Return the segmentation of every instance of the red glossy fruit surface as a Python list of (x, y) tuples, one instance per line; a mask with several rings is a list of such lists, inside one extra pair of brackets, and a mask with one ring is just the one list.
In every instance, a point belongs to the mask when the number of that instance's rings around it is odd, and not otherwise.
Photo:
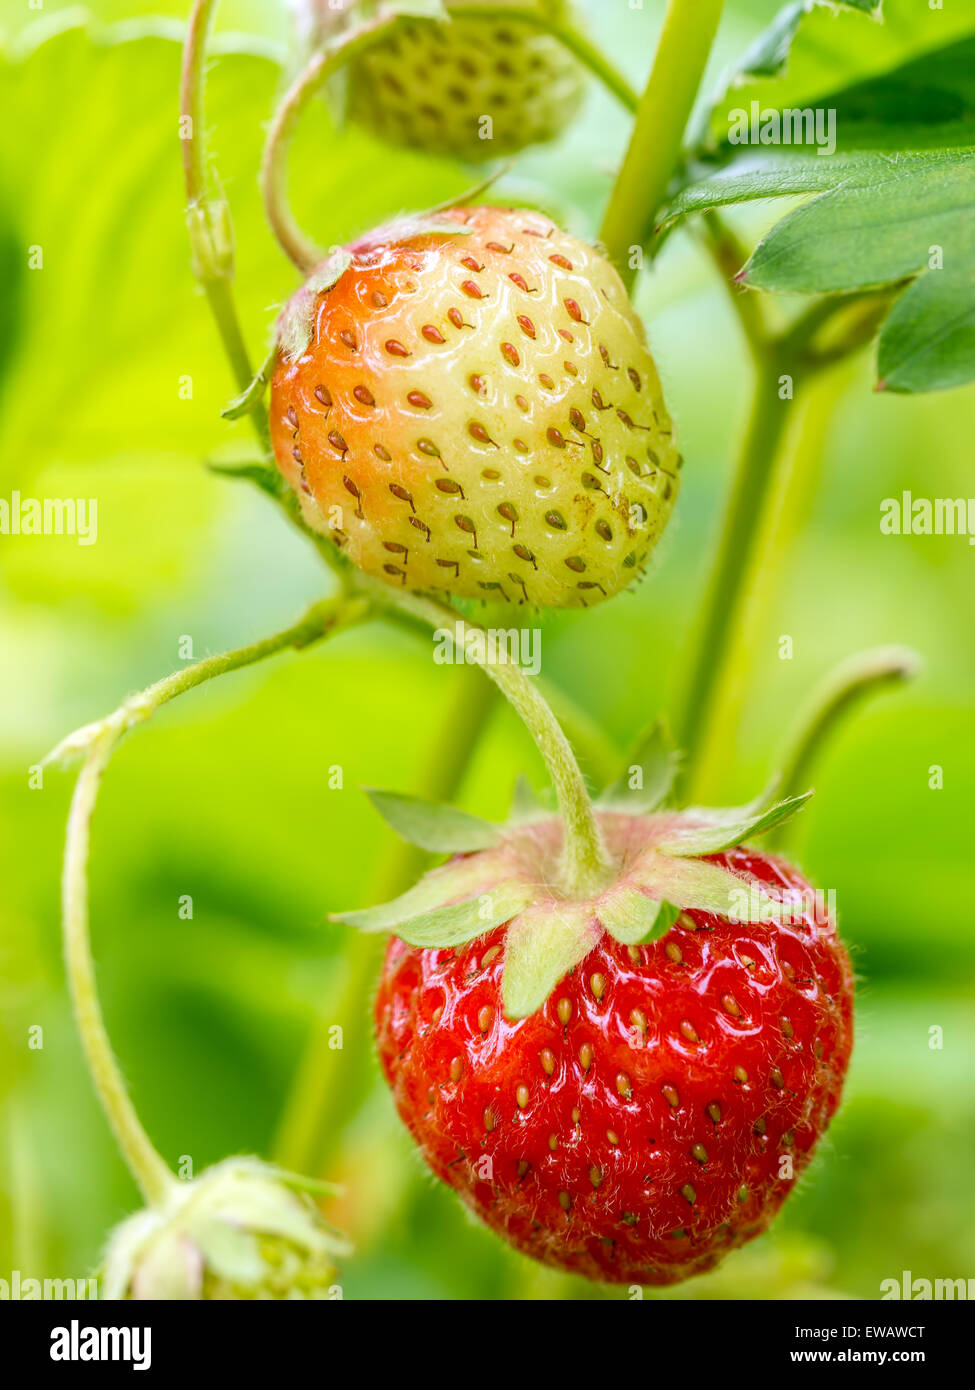
[(460, 949), (420, 949), (392, 939), (375, 1005), (380, 1061), (399, 1111), (431, 1168), (507, 1241), (544, 1262), (600, 1280), (655, 1285), (673, 1283), (713, 1267), (726, 1253), (764, 1231), (788, 1195), (837, 1107), (852, 1045), (853, 978), (848, 956), (808, 883), (785, 862), (750, 850), (736, 849), (710, 858), (748, 879), (801, 894), (808, 910), (790, 924), (735, 922), (691, 911), (662, 938), (646, 946), (622, 947), (606, 934), (578, 968), (558, 985), (540, 1013), (513, 1023), (503, 1017), (500, 994), (504, 927)]

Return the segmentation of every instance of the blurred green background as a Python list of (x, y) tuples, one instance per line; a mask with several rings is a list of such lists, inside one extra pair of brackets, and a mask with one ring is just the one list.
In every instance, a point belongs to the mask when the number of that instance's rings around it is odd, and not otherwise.
[[(218, 417), (233, 388), (187, 260), (179, 170), (177, 84), (184, 3), (108, 0), (89, 10), (2, 0), (0, 197), (0, 494), (98, 498), (98, 543), (84, 548), (68, 537), (0, 537), (0, 1275), (83, 1276), (95, 1262), (106, 1231), (138, 1203), (94, 1100), (72, 1027), (59, 950), (60, 849), (73, 776), (53, 768), (31, 789), (28, 771), (63, 734), (179, 664), (182, 638), (200, 657), (284, 626), (330, 583), (313, 551), (260, 495), (206, 473), (205, 457), (248, 451), (247, 431)], [(433, 666), (429, 644), (374, 624), (300, 657), (291, 655), (191, 694), (130, 739), (111, 767), (94, 827), (92, 929), (108, 1023), (143, 1119), (167, 1160), (203, 1166), (235, 1150), (271, 1154), (298, 1063), (317, 1024), (343, 1023), (346, 1048), (319, 1055), (287, 1129), (293, 1145), (323, 1096), (327, 1134), (315, 1162), (347, 1188), (332, 1213), (358, 1247), (341, 1272), (347, 1298), (621, 1297), (535, 1267), (474, 1225), (413, 1154), (368, 1052), (367, 957), (325, 913), (372, 901), (398, 850), (357, 787), (365, 783), (419, 791), (434, 778), (460, 707), (477, 695), (478, 674)], [(931, 1279), (975, 1274), (975, 1102), (971, 819), (975, 637), (971, 550), (962, 538), (880, 536), (880, 501), (907, 488), (928, 497), (969, 495), (975, 389), (917, 399), (875, 396), (867, 358), (832, 373), (798, 407), (791, 447), (803, 474), (781, 505), (767, 573), (739, 635), (737, 720), (726, 719), (709, 791), (737, 802), (755, 793), (779, 750), (798, 702), (833, 662), (863, 646), (905, 641), (924, 653), (924, 676), (858, 713), (829, 747), (796, 846), (803, 867), (835, 897), (860, 976), (858, 1039), (845, 1105), (805, 1180), (771, 1233), (669, 1298), (870, 1297), (904, 1269)], [(691, 232), (673, 237), (639, 293), (687, 461), (683, 495), (654, 572), (640, 590), (593, 612), (544, 618), (543, 673), (579, 707), (587, 767), (595, 776), (650, 718), (679, 698), (689, 637), (748, 394), (749, 367), (728, 298)], [(214, 158), (236, 219), (239, 299), (255, 357), (295, 277), (262, 223), (254, 173), (279, 80), (285, 17), (277, 4), (227, 3), (207, 96)], [(294, 195), (301, 219), (329, 244), (404, 208), (429, 205), (470, 185), (471, 173), (331, 130), (323, 107), (300, 129)], [(501, 187), (558, 210), (579, 233), (593, 235), (627, 125), (605, 95), (592, 91), (581, 123), (557, 146), (528, 155)], [(502, 814), (519, 769), (543, 784), (533, 748), (510, 714), (494, 709), (457, 799), (485, 815)], [(592, 27), (635, 81), (647, 71), (662, 6), (590, 1)], [(773, 0), (730, 0), (712, 75), (743, 49), (777, 8)], [(855, 17), (840, 49), (851, 72), (868, 71), (883, 48), (874, 25)], [(792, 636), (793, 659), (779, 659), (780, 635)], [(43, 248), (43, 268), (29, 269), (28, 247)], [(332, 766), (343, 767), (343, 789), (328, 787)]]

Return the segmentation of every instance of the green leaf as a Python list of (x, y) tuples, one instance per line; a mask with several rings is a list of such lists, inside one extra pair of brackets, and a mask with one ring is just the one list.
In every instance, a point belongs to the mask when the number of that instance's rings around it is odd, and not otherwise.
[(527, 1017), (541, 1008), (555, 987), (566, 974), (583, 960), (599, 939), (592, 906), (559, 904), (534, 908), (522, 913), (512, 925), (506, 936), (503, 984), (504, 1013), (510, 1020)]
[(608, 809), (640, 814), (652, 812), (665, 802), (672, 788), (681, 756), (675, 749), (664, 721), (658, 720), (649, 727), (637, 742), (624, 770), (616, 781), (605, 789), (598, 799), (598, 806)]
[(791, 908), (767, 896), (760, 886), (722, 867), (699, 860), (674, 857), (650, 851), (641, 856), (629, 875), (630, 881), (652, 897), (670, 902), (683, 909), (704, 911), (737, 922), (777, 920), (791, 916)]
[(931, 245), (943, 246), (946, 274), (964, 262), (969, 271), (975, 257), (975, 232), (971, 218), (975, 187), (975, 149), (941, 155), (903, 156), (890, 160), (869, 155), (854, 165), (847, 164), (826, 195), (804, 205), (779, 222), (759, 244), (745, 269), (745, 283), (761, 288), (802, 293), (843, 292), (896, 283), (927, 268)]
[(240, 1229), (228, 1221), (204, 1213), (190, 1227), (193, 1241), (202, 1251), (207, 1267), (219, 1277), (238, 1283), (256, 1285), (260, 1280), (263, 1270), (263, 1264), (256, 1235), (251, 1231)]
[[(690, 808), (685, 813), (689, 821), (668, 838), (655, 842), (654, 848), (660, 852), (678, 856), (696, 856), (716, 853), (733, 847), (748, 839), (764, 833), (785, 822), (798, 812), (814, 793), (810, 791), (782, 801), (762, 811), (751, 811), (746, 807), (734, 808), (725, 812)], [(691, 824), (691, 818), (697, 816), (707, 819), (707, 823)]]
[[(756, 101), (760, 108), (836, 106), (841, 134), (852, 114), (840, 95), (860, 85), (886, 81), (897, 70), (975, 33), (975, 15), (969, 5), (947, 5), (937, 12), (918, 0), (884, 0), (882, 23), (864, 22), (864, 15), (851, 12), (856, 8), (870, 13), (870, 6), (787, 5), (740, 59), (723, 74), (715, 105), (695, 128), (693, 144), (715, 150), (728, 140), (730, 113)], [(900, 99), (892, 105), (896, 120), (903, 120), (912, 106), (911, 91), (902, 88)], [(924, 120), (936, 121), (938, 105), (928, 106)]]
[[(0, 37), (0, 117), (6, 130), (30, 131), (30, 139), (6, 139), (0, 151), (0, 370), (5, 374), (0, 449), (11, 486), (27, 495), (98, 498), (98, 543), (90, 546), (5, 538), (2, 558), (4, 592), (85, 605), (92, 613), (144, 613), (195, 585), (201, 559), (219, 545), (230, 517), (250, 516), (250, 504), (203, 470), (199, 461), (233, 438), (250, 439), (246, 422), (229, 425), (218, 414), (235, 389), (205, 298), (194, 283), (182, 212), (186, 202), (174, 123), (188, 4), (179, 3), (180, 14), (106, 24), (78, 7), (8, 5)], [(281, 90), (283, 45), (221, 25), (208, 46), (207, 159), (232, 205), (237, 260), (234, 291), (255, 371), (266, 346), (269, 305), (288, 298), (296, 275), (267, 228), (256, 177), (268, 117)], [(391, 160), (389, 148), (354, 126), (337, 141), (322, 103), (315, 102), (295, 132), (293, 168), (315, 169), (314, 178), (292, 180), (296, 218), (330, 246), (353, 239), (400, 208), (436, 205), (467, 184), (470, 176), (454, 163), (403, 148)], [(284, 32), (283, 6), (249, 6), (254, 24)], [(100, 15), (143, 8), (121, 0), (105, 0)], [(43, 270), (31, 268), (30, 247), (43, 251)], [(254, 499), (267, 527), (274, 518)]]
[(653, 899), (637, 888), (621, 886), (598, 902), (597, 911), (600, 924), (617, 941), (625, 945), (645, 944), (666, 934), (679, 915), (679, 909), (668, 903)]
[(975, 199), (975, 147), (944, 152), (908, 152), (891, 155), (870, 151), (824, 159), (782, 156), (756, 164), (754, 157), (736, 162), (720, 175), (682, 191), (666, 215), (668, 219), (735, 202), (807, 192), (823, 193), (782, 218), (758, 245), (743, 273), (745, 284), (762, 289), (809, 294), (860, 291), (917, 278), (881, 330), (879, 353), (881, 384), (894, 391), (921, 391), (950, 387), (975, 378), (975, 220), (970, 213)]
[(414, 796), (365, 787), (366, 793), (375, 808), (393, 830), (408, 842), (433, 853), (456, 853), (480, 850), (492, 847), (500, 841), (500, 831), (498, 827), (455, 807), (427, 802)]
[(278, 356), (278, 348), (276, 342), (268, 353), (259, 370), (245, 390), (233, 398), (221, 411), (222, 418), (233, 420), (240, 418), (249, 413), (261, 400), (265, 392)]
[(272, 498), (278, 498), (281, 494), (281, 475), (278, 470), (258, 456), (250, 459), (234, 460), (206, 459), (206, 468), (215, 475), (235, 481), (246, 481), (257, 486)]
[[(882, 27), (817, 18), (818, 9), (797, 4), (786, 7), (738, 67), (735, 80), (743, 82), (712, 113), (709, 136), (699, 138), (699, 154), (724, 166), (716, 173), (701, 164), (661, 221), (666, 229), (687, 213), (763, 198), (812, 193), (823, 194), (785, 217), (760, 242), (742, 277), (748, 286), (780, 292), (815, 294), (868, 291), (888, 285), (901, 294), (881, 331), (878, 354), (879, 388), (907, 392), (949, 388), (975, 378), (975, 227), (971, 216), (975, 138), (975, 13), (933, 11), (901, 0), (887, 0)], [(784, 84), (759, 80), (780, 72), (785, 55), (790, 55), (789, 78)], [(810, 123), (818, 116), (832, 123), (816, 130), (817, 145), (809, 136)], [(784, 144), (759, 145), (755, 128), (772, 138)], [(837, 35), (850, 36), (852, 48), (836, 45)], [(745, 137), (754, 142), (746, 149), (732, 141)]]
[(971, 278), (975, 269), (975, 255), (968, 254), (963, 264), (946, 265), (942, 272), (929, 271), (920, 276), (899, 298), (885, 321), (879, 343), (877, 366), (878, 389), (900, 392), (918, 392), (935, 389), (948, 389), (968, 383), (975, 377), (975, 289)]
[(919, 276), (881, 331), (879, 354), (881, 386), (900, 392), (950, 388), (975, 376), (975, 148), (941, 156), (928, 156), (906, 163), (882, 159), (849, 178), (842, 188), (803, 206), (782, 220), (759, 245), (746, 268), (745, 283), (766, 289), (826, 292), (862, 289)]
[(302, 286), (289, 300), (279, 321), (277, 337), (281, 353), (287, 361), (293, 362), (307, 350), (312, 334), (312, 325), (318, 296), (334, 287), (353, 261), (352, 253), (344, 247), (339, 247), (309, 275)]
[(381, 931), (399, 928), (403, 923), (432, 910), (457, 902), (493, 888), (504, 882), (506, 866), (499, 854), (483, 853), (475, 856), (446, 864), (429, 872), (405, 893), (385, 904), (366, 909), (329, 914), (329, 920), (353, 926), (366, 931)]
[(456, 947), (478, 937), (512, 919), (529, 903), (531, 892), (524, 886), (502, 885), (496, 888), (460, 903), (439, 908), (399, 923), (395, 928), (395, 934), (412, 945), (420, 947)]
[[(786, 66), (794, 40), (804, 18), (819, 5), (826, 5), (826, 0), (793, 0), (781, 9), (769, 25), (749, 47), (726, 80), (729, 85), (739, 86), (749, 79), (778, 76)], [(875, 16), (880, 14), (882, 0), (836, 0), (828, 8), (856, 10)]]

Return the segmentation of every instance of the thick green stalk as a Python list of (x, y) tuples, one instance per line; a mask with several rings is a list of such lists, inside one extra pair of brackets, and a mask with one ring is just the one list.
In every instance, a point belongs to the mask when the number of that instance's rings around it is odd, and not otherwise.
[[(851, 357), (872, 339), (886, 306), (886, 294), (860, 294), (819, 298), (779, 334), (769, 335), (761, 319), (745, 328), (756, 369), (748, 428), (741, 448), (720, 547), (712, 573), (690, 671), (685, 702), (676, 723), (687, 757), (679, 780), (685, 793), (694, 781), (696, 769), (708, 768), (708, 786), (696, 786), (695, 796), (712, 795), (721, 758), (712, 756), (732, 740), (735, 697), (733, 673), (740, 689), (743, 664), (748, 660), (751, 632), (759, 626), (756, 616), (776, 583), (795, 528), (795, 518), (806, 510), (814, 487), (814, 475), (830, 403), (827, 369)], [(792, 468), (780, 467), (783, 434), (796, 412), (792, 398), (779, 399), (779, 382), (790, 378), (790, 391), (800, 393), (804, 415)]]
[(632, 286), (637, 274), (631, 250), (645, 245), (652, 231), (655, 214), (665, 199), (669, 183), (680, 161), (683, 139), (722, 13), (723, 0), (670, 0), (649, 81), (639, 104), (630, 143), (602, 222), (601, 239), (628, 286)]
[(686, 788), (692, 783), (695, 764), (721, 682), (725, 662), (732, 643), (736, 615), (783, 437), (791, 414), (792, 400), (779, 398), (780, 367), (767, 362), (757, 370), (751, 411), (741, 448), (723, 528), (704, 603), (686, 692), (680, 707), (678, 743), (687, 753), (680, 780)]

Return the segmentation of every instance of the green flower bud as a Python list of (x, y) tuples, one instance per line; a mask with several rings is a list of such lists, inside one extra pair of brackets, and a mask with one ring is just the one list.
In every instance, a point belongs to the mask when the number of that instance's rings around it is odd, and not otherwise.
[(333, 1257), (348, 1253), (348, 1246), (325, 1221), (304, 1188), (313, 1185), (253, 1158), (231, 1158), (205, 1171), (199, 1178), (175, 1184), (162, 1206), (143, 1210), (122, 1223), (111, 1235), (102, 1268), (102, 1297), (106, 1299), (325, 1299), (341, 1297)]

